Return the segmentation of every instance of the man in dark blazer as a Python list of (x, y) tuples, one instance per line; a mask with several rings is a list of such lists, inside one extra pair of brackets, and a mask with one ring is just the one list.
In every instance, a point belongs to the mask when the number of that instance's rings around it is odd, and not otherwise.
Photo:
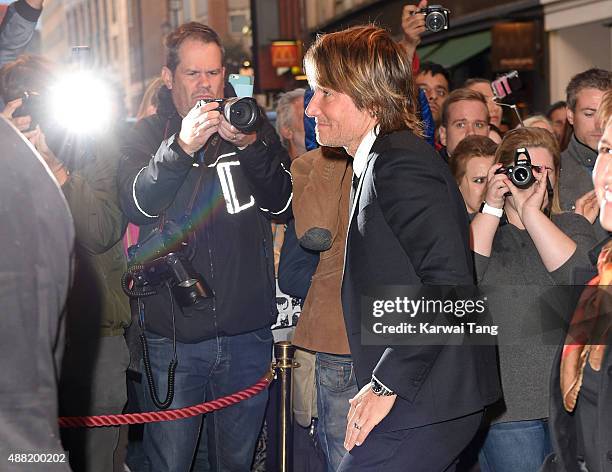
[(305, 69), (314, 94), (305, 114), (315, 118), (317, 139), (321, 145), (344, 147), (354, 159), (354, 190), (345, 261), (342, 295), (344, 317), (360, 391), (351, 401), (345, 444), (347, 451), (339, 471), (411, 470), (429, 472), (454, 470), (458, 456), (478, 430), (484, 407), (498, 399), (500, 392), (494, 347), (440, 343), (394, 346), (363, 345), (362, 340), (361, 308), (363, 296), (374, 288), (394, 286), (446, 285), (457, 286), (473, 285), (472, 260), (468, 245), (468, 221), (462, 198), (445, 163), (420, 137), (421, 125), (416, 114), (414, 87), (409, 61), (386, 31), (373, 26), (360, 26), (318, 37), (305, 56)]

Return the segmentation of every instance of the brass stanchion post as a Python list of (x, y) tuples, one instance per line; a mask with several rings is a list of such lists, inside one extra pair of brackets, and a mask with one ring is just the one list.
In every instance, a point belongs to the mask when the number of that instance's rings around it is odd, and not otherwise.
[(292, 435), (293, 431), (292, 399), (291, 386), (292, 369), (299, 366), (294, 360), (295, 347), (288, 341), (281, 341), (274, 344), (274, 351), (276, 376), (280, 381), (280, 399), (279, 426), (280, 438), (278, 464), (280, 472), (288, 472), (292, 471), (293, 447)]

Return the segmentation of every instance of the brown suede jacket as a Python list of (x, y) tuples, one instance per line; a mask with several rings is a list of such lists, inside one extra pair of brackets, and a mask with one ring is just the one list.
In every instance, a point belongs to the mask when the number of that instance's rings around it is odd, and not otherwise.
[(297, 238), (301, 241), (307, 231), (316, 228), (329, 231), (331, 238), (331, 246), (320, 253), (320, 260), (313, 278), (294, 336), (293, 343), (299, 347), (313, 351), (335, 354), (350, 354), (341, 302), (341, 289), (344, 255), (349, 216), (349, 202), (352, 177), (352, 159), (342, 149), (328, 148), (318, 148), (301, 156), (292, 163), (291, 170), (293, 181), (293, 208)]

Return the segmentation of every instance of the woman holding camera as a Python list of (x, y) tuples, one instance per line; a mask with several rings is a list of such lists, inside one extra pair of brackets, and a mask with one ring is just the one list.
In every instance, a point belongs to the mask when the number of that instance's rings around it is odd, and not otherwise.
[[(570, 284), (575, 269), (591, 266), (586, 253), (595, 242), (590, 224), (583, 216), (573, 213), (561, 213), (558, 199), (559, 149), (553, 135), (546, 130), (533, 128), (521, 128), (507, 133), (496, 152), (496, 163), (489, 171), (485, 202), (481, 211), (471, 223), (471, 240), (478, 280), (495, 324), (499, 326), (499, 363), (504, 400), (490, 409), (488, 416), (491, 421), (479, 458), (482, 471), (536, 472), (551, 449), (547, 420), (549, 391), (548, 380), (556, 347), (562, 337), (561, 329), (551, 330), (549, 322), (560, 327), (561, 323), (553, 316), (561, 316), (561, 312), (555, 310), (559, 292), (555, 292), (548, 298), (551, 286)], [(526, 171), (532, 175), (531, 183), (522, 181)], [(531, 161), (519, 162), (529, 156)], [(548, 318), (552, 308), (553, 319)]]

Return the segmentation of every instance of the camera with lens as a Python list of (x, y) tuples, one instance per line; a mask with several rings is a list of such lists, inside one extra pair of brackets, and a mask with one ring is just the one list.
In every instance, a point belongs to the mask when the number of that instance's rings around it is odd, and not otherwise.
[(417, 13), (425, 14), (425, 23), (427, 31), (438, 32), (448, 29), (449, 23), (450, 10), (440, 5), (431, 5), (421, 9)]
[(219, 103), (219, 111), (232, 126), (244, 133), (249, 133), (258, 130), (262, 119), (260, 110), (256, 100), (250, 97), (234, 97), (225, 99), (202, 99), (197, 102), (196, 107), (200, 107), (207, 103), (214, 102)]
[(515, 150), (514, 165), (499, 168), (495, 173), (498, 174), (506, 174), (515, 186), (521, 189), (529, 188), (535, 181), (530, 156), (526, 148), (519, 148)]
[(16, 109), (13, 115), (14, 118), (28, 116), (32, 117), (30, 127), (27, 131), (33, 130), (41, 121), (45, 122), (47, 117), (44, 115), (48, 108), (46, 104), (39, 93), (31, 91), (24, 91), (21, 97), (22, 101), (22, 105)]
[(74, 137), (70, 136), (69, 130), (65, 129), (58, 120), (53, 118), (52, 111), (52, 107), (48, 95), (44, 95), (34, 91), (26, 90), (21, 94), (22, 105), (13, 112), (13, 118), (30, 116), (31, 120), (29, 128), (24, 131), (33, 131), (38, 125), (44, 134), (47, 145), (59, 160), (71, 170), (75, 168), (78, 160), (76, 155), (77, 151)]
[(206, 300), (213, 297), (213, 293), (202, 276), (196, 272), (191, 263), (194, 254), (193, 243), (189, 244), (184, 235), (189, 232), (173, 221), (169, 220), (164, 224), (163, 228), (157, 228), (142, 242), (128, 248), (129, 269), (124, 275), (122, 281), (123, 288), (127, 295), (134, 298), (144, 297), (157, 294), (157, 289), (164, 285), (168, 285), (176, 302), (183, 308), (199, 308), (204, 306)]

